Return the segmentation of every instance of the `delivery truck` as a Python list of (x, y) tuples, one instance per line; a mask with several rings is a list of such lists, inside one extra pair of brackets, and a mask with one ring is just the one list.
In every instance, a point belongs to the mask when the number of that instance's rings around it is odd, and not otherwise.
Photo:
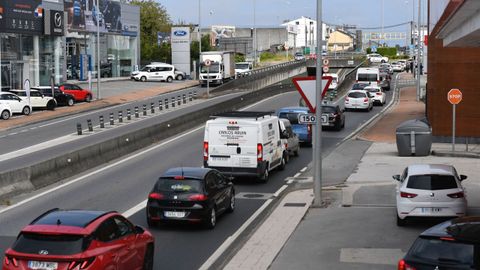
[(205, 52), (202, 52), (200, 56), (200, 83), (203, 87), (207, 85), (207, 80), (210, 85), (218, 85), (222, 84), (227, 81), (235, 78), (235, 53), (232, 51), (209, 51)]

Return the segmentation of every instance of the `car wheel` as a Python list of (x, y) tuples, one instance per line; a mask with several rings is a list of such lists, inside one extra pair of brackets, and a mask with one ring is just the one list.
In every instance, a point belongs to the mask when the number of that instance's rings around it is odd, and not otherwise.
[(74, 99), (71, 98), (67, 100), (67, 105), (69, 106), (73, 106), (74, 104)]
[(212, 207), (212, 208), (208, 217), (206, 218), (205, 223), (205, 227), (208, 229), (213, 229), (216, 225), (216, 214), (215, 207)]
[(143, 76), (139, 79), (143, 82), (146, 82), (147, 80), (148, 79), (144, 76)]
[(385, 60), (381, 60), (381, 63), (386, 63), (386, 61)]
[(230, 194), (230, 201), (229, 205), (227, 209), (227, 213), (232, 213), (234, 211), (235, 207), (235, 194), (233, 190), (232, 190)]
[(10, 112), (8, 110), (4, 110), (3, 112), (2, 110), (1, 117), (3, 120), (8, 120), (10, 117)]
[(85, 99), (85, 102), (91, 102), (92, 100), (92, 96), (91, 95), (87, 95)]
[(154, 249), (152, 244), (149, 244), (146, 249), (144, 258), (143, 263), (143, 270), (153, 270), (154, 254)]
[(286, 166), (286, 155), (288, 155), (284, 152), (281, 159), (280, 163), (279, 170), (284, 170)]
[(300, 146), (298, 145), (296, 150), (294, 152), (294, 156), (298, 157), (299, 155), (300, 150)]
[(173, 79), (172, 77), (168, 77), (167, 80), (168, 83), (170, 83), (174, 80)]
[(398, 215), (397, 213), (397, 218), (396, 222), (397, 226), (402, 227), (406, 225), (407, 223), (406, 217), (405, 219), (401, 219)]
[(183, 80), (183, 75), (180, 74), (176, 76), (176, 80)]
[(265, 170), (260, 178), (259, 177), (260, 182), (264, 183), (268, 182), (269, 178), (268, 165), (267, 165), (265, 169)]
[(29, 115), (31, 113), (31, 109), (27, 106), (25, 106), (22, 110), (22, 114), (27, 115)]
[(52, 100), (48, 102), (46, 107), (47, 107), (48, 110), (55, 110), (55, 102)]

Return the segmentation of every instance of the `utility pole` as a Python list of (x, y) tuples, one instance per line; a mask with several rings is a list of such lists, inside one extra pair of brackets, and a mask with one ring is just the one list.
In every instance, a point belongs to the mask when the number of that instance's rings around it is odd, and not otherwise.
[[(198, 27), (199, 43), (199, 54), (201, 54), (202, 48), (201, 44), (202, 40), (200, 39), (202, 39), (201, 34), (201, 0), (199, 0), (198, 15), (198, 21), (199, 19)], [(199, 62), (200, 64), (200, 61)]]
[(322, 129), (321, 120), (322, 98), (321, 96), (323, 91), (322, 86), (322, 67), (323, 57), (321, 52), (322, 44), (323, 29), (322, 24), (322, 0), (317, 0), (317, 41), (316, 74), (316, 93), (315, 97), (316, 105), (316, 109), (315, 113), (316, 119), (316, 123), (314, 126), (314, 131), (313, 158), (312, 156), (314, 175), (314, 198), (313, 207), (322, 207), (322, 162), (321, 133)]
[[(97, 22), (97, 99), (99, 99), (101, 98), (100, 83), (101, 74), (100, 55), (100, 30), (99, 21), (99, 17), (98, 15), (96, 16)], [(97, 7), (96, 11), (99, 12), (100, 9), (99, 4), (99, 0), (97, 0), (96, 3)]]
[(421, 4), (422, 0), (418, 0), (418, 18), (417, 33), (418, 31), (417, 38), (417, 56), (416, 63), (417, 61), (416, 70), (417, 79), (416, 96), (416, 100), (420, 102), (420, 67), (421, 67), (420, 63), (421, 52), (420, 54), (421, 38), (420, 39), (421, 32)]
[(253, 38), (254, 61), (253, 64), (255, 68), (257, 61), (257, 39), (256, 22), (256, 0), (253, 0), (253, 25), (254, 29)]

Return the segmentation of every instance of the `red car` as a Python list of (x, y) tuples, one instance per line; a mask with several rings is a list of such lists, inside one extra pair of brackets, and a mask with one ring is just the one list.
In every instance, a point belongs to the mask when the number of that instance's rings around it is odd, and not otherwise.
[(133, 224), (117, 212), (112, 212), (81, 210), (67, 210), (51, 209), (34, 220), (21, 231), (12, 247), (7, 250), (3, 262), (3, 270), (41, 269), (46, 270), (78, 270), (109, 269), (128, 270), (153, 269), (154, 247), (154, 237), (147, 231), (140, 227)]
[(75, 101), (84, 101), (89, 102), (91, 101), (93, 96), (91, 91), (86, 89), (83, 89), (79, 86), (74, 84), (67, 83), (59, 85), (59, 89), (66, 93), (70, 94), (74, 96)]

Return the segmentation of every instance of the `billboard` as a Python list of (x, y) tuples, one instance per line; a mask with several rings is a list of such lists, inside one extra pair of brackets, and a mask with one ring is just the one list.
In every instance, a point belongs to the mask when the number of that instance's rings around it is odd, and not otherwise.
[(185, 72), (189, 77), (191, 68), (190, 45), (190, 27), (172, 27), (171, 32), (171, 40), (172, 60), (172, 64), (179, 70)]
[(63, 36), (64, 34), (64, 11), (54, 10), (45, 10), (44, 19), (44, 33), (47, 35)]
[(22, 33), (35, 34), (43, 34), (43, 9), (41, 6), (41, 0), (2, 0), (0, 3), (0, 32)]
[(103, 33), (107, 32), (116, 33), (121, 33), (123, 32), (121, 17), (121, 4), (119, 0), (99, 0), (99, 6), (96, 5), (96, 0), (64, 0), (64, 6), (68, 19), (68, 28), (72, 31), (80, 31), (95, 32), (98, 30)]
[(219, 40), (223, 38), (231, 38), (235, 37), (235, 26), (216, 25), (212, 25), (211, 27), (210, 42), (212, 46), (218, 46)]

